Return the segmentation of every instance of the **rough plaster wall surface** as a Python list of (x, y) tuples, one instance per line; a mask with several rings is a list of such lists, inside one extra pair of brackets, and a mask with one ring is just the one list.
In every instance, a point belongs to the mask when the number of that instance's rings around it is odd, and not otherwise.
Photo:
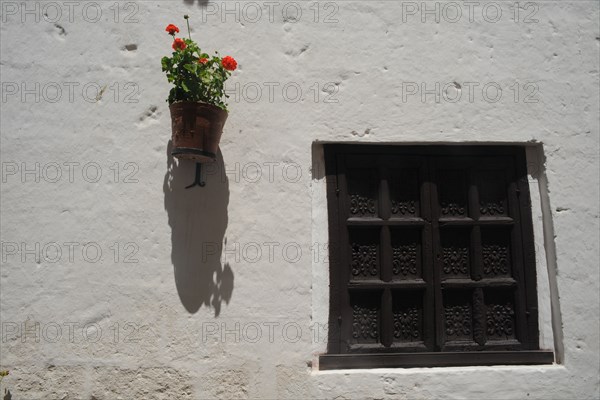
[[(513, 2), (480, 3), (470, 18), (468, 6), (460, 2), (461, 18), (435, 1), (426, 3), (431, 10), (440, 7), (440, 18), (421, 12), (422, 3), (388, 1), (273, 4), (253, 2), (142, 1), (122, 3), (117, 14), (113, 2), (81, 2), (72, 9), (59, 1), (60, 19), (52, 2), (28, 2), (28, 15), (20, 2), (2, 1), (1, 48), (1, 220), (2, 256), (0, 289), (2, 333), (0, 364), (12, 372), (1, 384), (17, 398), (37, 399), (226, 398), (459, 398), (554, 399), (599, 397), (598, 146), (598, 96), (599, 14), (597, 1), (549, 1), (519, 4), (517, 22)], [(563, 362), (555, 365), (317, 371), (316, 355), (327, 347), (318, 324), (327, 322), (326, 206), (320, 144), (315, 142), (404, 143), (543, 143), (543, 180), (534, 209), (538, 265), (547, 268), (541, 298), (543, 342), (562, 351)], [(230, 110), (217, 163), (204, 171), (207, 187), (183, 190), (193, 179), (193, 164), (175, 162), (167, 155), (171, 121), (165, 99), (169, 89), (158, 59), (170, 53), (170, 39), (163, 29), (169, 22), (184, 27), (182, 14), (190, 14), (194, 37), (204, 47), (237, 57), (240, 66), (231, 80)], [(548, 331), (552, 311), (562, 322)], [(550, 288), (556, 287), (556, 301), (550, 305)]]

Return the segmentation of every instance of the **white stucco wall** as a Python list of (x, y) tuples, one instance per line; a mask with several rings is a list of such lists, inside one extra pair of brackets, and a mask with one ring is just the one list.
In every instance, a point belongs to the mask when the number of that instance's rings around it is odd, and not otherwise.
[[(521, 2), (517, 13), (513, 2), (437, 3), (379, 1), (359, 2), (238, 2), (150, 1), (122, 2), (117, 14), (114, 1), (16, 2), (1, 0), (1, 224), (2, 258), (0, 273), (1, 324), (0, 367), (11, 371), (1, 384), (17, 399), (212, 398), (538, 398), (599, 398), (599, 103), (599, 14), (597, 1)], [(326, 200), (322, 167), (322, 142), (441, 143), (527, 143), (537, 260), (541, 345), (556, 352), (556, 365), (317, 371), (317, 355), (326, 349), (324, 332), (317, 328), (327, 321), (328, 288)], [(194, 37), (204, 48), (235, 56), (240, 65), (229, 84), (232, 96), (218, 163), (205, 170), (206, 188), (182, 189), (193, 180), (193, 163), (175, 164), (169, 156), (170, 120), (166, 99), (169, 86), (160, 69), (160, 57), (170, 54), (170, 37), (163, 31), (168, 22), (184, 27), (183, 13), (190, 14)], [(441, 15), (420, 12), (425, 5)]]

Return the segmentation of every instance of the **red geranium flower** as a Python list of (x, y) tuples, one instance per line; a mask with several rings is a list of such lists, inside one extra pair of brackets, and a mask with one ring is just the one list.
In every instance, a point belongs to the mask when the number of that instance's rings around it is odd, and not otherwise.
[(197, 61), (202, 64), (206, 64), (208, 61), (208, 59), (206, 58), (201, 58)]
[(237, 67), (237, 63), (235, 59), (233, 57), (227, 56), (223, 58), (222, 63), (223, 67), (228, 70), (230, 71), (234, 71)]
[(172, 24), (169, 24), (166, 28), (166, 30), (169, 34), (174, 36), (176, 34), (174, 33), (179, 33), (180, 31), (178, 27)]
[(184, 50), (187, 46), (183, 39), (179, 38), (175, 38), (175, 39), (172, 46), (174, 50)]

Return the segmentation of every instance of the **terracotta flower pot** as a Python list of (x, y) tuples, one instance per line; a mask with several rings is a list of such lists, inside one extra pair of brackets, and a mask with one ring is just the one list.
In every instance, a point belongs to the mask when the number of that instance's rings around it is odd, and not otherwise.
[(197, 102), (177, 102), (170, 105), (170, 109), (172, 122), (172, 140), (173, 146), (172, 155), (180, 159), (187, 159), (202, 163), (207, 163), (215, 161), (224, 124), (228, 116), (227, 111), (213, 105)]

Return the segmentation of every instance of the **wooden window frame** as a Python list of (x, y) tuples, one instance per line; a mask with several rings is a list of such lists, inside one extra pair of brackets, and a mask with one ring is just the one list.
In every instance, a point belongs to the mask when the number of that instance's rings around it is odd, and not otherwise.
[[(394, 145), (326, 144), (325, 151), (330, 250), (330, 293), (328, 347), (326, 354), (320, 356), (319, 365), (320, 370), (354, 368), (400, 367), (431, 367), (435, 366), (549, 364), (554, 361), (553, 351), (539, 350), (538, 312), (536, 286), (536, 272), (530, 199), (524, 147), (505, 145), (483, 146), (461, 145), (408, 146)], [(466, 222), (449, 219), (442, 221), (439, 210), (437, 188), (434, 172), (438, 170), (436, 163), (450, 162), (454, 165), (462, 163), (484, 162), (500, 158), (511, 163), (508, 167), (515, 173), (507, 182), (510, 187), (507, 196), (515, 196), (507, 204), (511, 218), (504, 218), (507, 225), (515, 226), (514, 233), (510, 234), (512, 256), (516, 263), (517, 280), (510, 278), (504, 280), (466, 279), (462, 282), (440, 280), (440, 225), (471, 226), (473, 240), (479, 240), (486, 223), (502, 224), (503, 217), (487, 221), (478, 217)], [(519, 306), (517, 322), (520, 342), (496, 345), (450, 346), (443, 347), (440, 301), (443, 287), (454, 284), (462, 288), (471, 288), (475, 294), (492, 285), (514, 285), (516, 294), (515, 308)], [(390, 267), (381, 267), (381, 279), (370, 287), (368, 283), (352, 284), (348, 276), (348, 226), (374, 225), (380, 233), (390, 244), (391, 226), (422, 225), (422, 264), (430, 267), (422, 270), (422, 281), (392, 281), (389, 276)], [(350, 157), (360, 160), (360, 156), (376, 157), (378, 165), (386, 163), (386, 157), (394, 157), (394, 164), (403, 159), (411, 165), (419, 165), (419, 198), (430, 202), (415, 219), (392, 220), (388, 212), (390, 195), (389, 181), (385, 167), (380, 168), (377, 205), (379, 218), (354, 220), (347, 215), (341, 203), (348, 198), (345, 168), (340, 160)], [(390, 323), (379, 332), (381, 345), (348, 345), (348, 323), (341, 324), (349, 319), (350, 290), (382, 290), (382, 312), (390, 314), (392, 305), (392, 289), (405, 290), (412, 286), (424, 293), (422, 324), (430, 328), (423, 329), (424, 337), (421, 345), (415, 345), (405, 348), (391, 348)], [(466, 200), (473, 205), (477, 195), (470, 183)], [(382, 263), (390, 263), (390, 248), (381, 248)], [(481, 260), (474, 260), (473, 269), (481, 268)], [(473, 183), (473, 176), (468, 176), (469, 182)], [(381, 325), (387, 324), (382, 317)]]

